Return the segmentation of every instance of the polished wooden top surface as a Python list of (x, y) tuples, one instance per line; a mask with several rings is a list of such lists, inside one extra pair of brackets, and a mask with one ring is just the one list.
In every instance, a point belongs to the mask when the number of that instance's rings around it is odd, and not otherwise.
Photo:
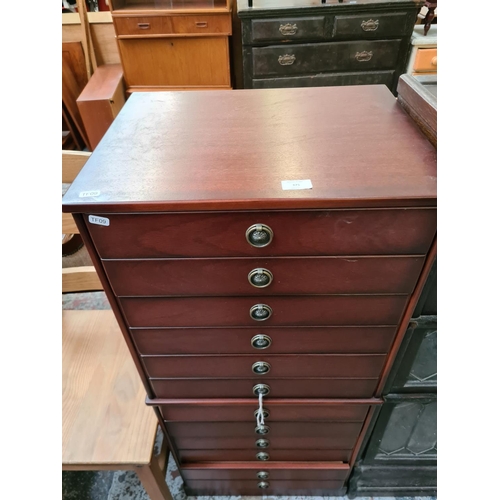
[[(64, 211), (89, 213), (96, 212), (317, 208), (409, 206), (436, 206), (436, 151), (403, 110), (389, 90), (384, 85), (360, 86), (252, 90), (133, 93), (63, 199)], [(312, 190), (283, 190), (281, 180), (312, 180)], [(80, 197), (93, 191), (95, 196)]]

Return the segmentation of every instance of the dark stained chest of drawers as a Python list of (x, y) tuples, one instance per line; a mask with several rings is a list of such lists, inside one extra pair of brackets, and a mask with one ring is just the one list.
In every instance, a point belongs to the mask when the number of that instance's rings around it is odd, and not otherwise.
[[(62, 209), (74, 215), (140, 373), (148, 395), (166, 433), (188, 494), (260, 494), (336, 495), (345, 492), (345, 484), (377, 405), (382, 404), (381, 392), (435, 254), (436, 212), (436, 153), (384, 85), (358, 87), (133, 94), (65, 196)], [(259, 391), (263, 396), (265, 424), (255, 422)], [(311, 181), (311, 189), (296, 189), (296, 181)], [(282, 181), (292, 181), (292, 190), (284, 190)]]
[(366, 0), (322, 3), (318, 0), (255, 0), (250, 8), (247, 0), (238, 0), (238, 13), (242, 26), (243, 73), (245, 88), (270, 88), (385, 84), (395, 94), (399, 76), (405, 71), (413, 28), (423, 1), (393, 0)]

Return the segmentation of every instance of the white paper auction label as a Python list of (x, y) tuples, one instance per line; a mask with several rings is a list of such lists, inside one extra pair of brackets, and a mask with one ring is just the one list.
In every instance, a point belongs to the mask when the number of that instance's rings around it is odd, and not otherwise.
[(312, 183), (310, 179), (305, 179), (307, 180), (287, 180), (281, 181), (283, 191), (284, 190), (295, 190), (312, 189)]
[(110, 222), (108, 218), (95, 216), (93, 215), (89, 215), (89, 219), (88, 219), (90, 223), (105, 226), (109, 226)]
[(84, 191), (79, 193), (79, 197), (83, 198), (86, 197), (96, 197), (100, 195), (100, 191), (98, 190), (95, 190), (91, 191)]

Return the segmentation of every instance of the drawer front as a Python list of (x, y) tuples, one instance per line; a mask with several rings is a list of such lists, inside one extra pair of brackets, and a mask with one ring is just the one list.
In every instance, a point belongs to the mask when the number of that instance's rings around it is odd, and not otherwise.
[(412, 292), (424, 261), (424, 257), (385, 257), (373, 257), (339, 258), (333, 257), (291, 258), (229, 259), (179, 259), (111, 261), (103, 261), (104, 266), (115, 293), (119, 296), (132, 296), (145, 295), (149, 296), (194, 295), (198, 296), (223, 295), (320, 294), (406, 293)]
[[(256, 454), (260, 451), (254, 449), (238, 450), (213, 449), (201, 450), (185, 450), (179, 449), (177, 455), (182, 463), (221, 461), (252, 461), (257, 462)], [(333, 449), (327, 450), (274, 450), (269, 455), (271, 461), (332, 461), (347, 462), (352, 454), (352, 450), (337, 450)], [(267, 463), (262, 460), (262, 464)]]
[(316, 39), (321, 40), (325, 34), (325, 16), (315, 16), (313, 17), (300, 17), (292, 18), (251, 20), (250, 27), (251, 32), (250, 36), (252, 42), (277, 41), (289, 40)]
[[(181, 87), (185, 88), (194, 87), (230, 87), (229, 56), (228, 37), (206, 35), (208, 36), (188, 37), (184, 36), (165, 38), (149, 38), (117, 39), (125, 78), (128, 87)], [(162, 64), (157, 63), (162, 60)]]
[(362, 71), (372, 69), (393, 69), (396, 65), (401, 44), (399, 40), (387, 40), (310, 44), (272, 46), (252, 49), (253, 67), (253, 76), (258, 77), (277, 75), (315, 74), (319, 72), (338, 71)]
[(241, 379), (149, 379), (157, 398), (175, 399), (190, 398), (245, 398), (254, 397), (253, 388), (259, 382), (268, 385), (270, 389), (270, 396), (276, 398), (363, 398), (372, 396), (378, 382), (378, 378), (366, 379), (302, 379), (298, 378), (292, 379), (279, 379), (265, 378), (261, 380), (248, 379)]
[[(87, 226), (101, 258), (140, 258), (261, 256), (379, 255), (426, 254), (434, 236), (436, 228), (436, 209), (383, 209), (379, 210), (358, 210), (220, 213), (172, 214), (106, 214), (110, 226), (101, 226), (89, 223), (86, 216)], [(246, 241), (246, 231), (255, 224), (264, 224), (270, 227), (274, 235), (268, 246), (255, 248)]]
[(325, 496), (340, 494), (343, 486), (343, 481), (334, 480), (330, 481), (317, 481), (313, 480), (309, 481), (292, 480), (284, 481), (267, 481), (266, 489), (261, 489), (258, 485), (263, 482), (255, 478), (254, 480), (234, 480), (230, 481), (218, 480), (188, 480), (185, 487), (187, 495), (196, 496), (223, 496), (234, 495), (238, 496), (243, 495), (255, 496), (270, 495), (285, 495), (292, 494), (310, 496), (310, 495)]
[(363, 85), (371, 85), (384, 84), (391, 88), (394, 82), (394, 71), (374, 71), (370, 72), (339, 73), (329, 74), (317, 74), (305, 76), (252, 79), (252, 88), (256, 89), (269, 88), (288, 88), (307, 87), (330, 86)]
[(172, 16), (171, 21), (174, 33), (183, 34), (198, 34), (215, 35), (219, 34), (224, 35), (231, 35), (232, 31), (231, 20), (231, 15), (206, 15), (198, 14), (194, 16)]
[[(307, 468), (286, 468), (278, 469), (269, 467), (269, 464), (263, 464), (257, 468), (240, 469), (202, 468), (195, 468), (197, 465), (182, 467), (181, 471), (183, 478), (188, 481), (195, 480), (257, 480), (255, 479), (271, 481), (287, 480), (302, 481), (312, 480), (317, 481), (343, 481), (349, 476), (349, 468), (339, 468), (346, 466), (339, 465), (337, 469), (333, 468), (315, 469), (308, 464)], [(261, 472), (267, 473), (267, 479), (256, 475)]]
[[(370, 406), (366, 404), (313, 404), (308, 403), (301, 404), (293, 403), (289, 404), (278, 401), (266, 400), (264, 406), (266, 413), (265, 422), (294, 421), (298, 422), (310, 421), (363, 422)], [(248, 404), (219, 405), (215, 404), (207, 405), (184, 405), (178, 404), (160, 405), (159, 408), (165, 421), (192, 422), (223, 422), (227, 421), (236, 422), (242, 421), (254, 423), (256, 418), (254, 414), (258, 406), (255, 400), (247, 400)]]
[[(337, 434), (333, 432), (329, 435), (310, 437), (299, 434), (295, 436), (275, 436), (273, 426), (271, 426), (270, 434), (264, 437), (256, 435), (253, 431), (254, 423), (250, 433), (239, 436), (211, 436), (207, 437), (197, 436), (192, 437), (172, 435), (178, 449), (207, 450), (227, 449), (230, 450), (244, 450), (242, 449), (254, 450), (254, 454), (262, 450), (256, 444), (262, 438), (270, 444), (266, 449), (262, 448), (263, 451), (270, 453), (276, 450), (321, 450), (353, 448), (356, 442), (357, 436), (357, 432), (344, 435), (340, 432)], [(302, 429), (308, 425), (318, 425), (314, 423), (304, 423), (300, 424)], [(224, 422), (221, 422), (222, 427), (228, 424)]]
[(431, 48), (429, 49), (418, 49), (415, 58), (414, 64), (413, 71), (418, 72), (428, 72), (437, 71), (437, 48)]
[[(129, 325), (133, 327), (199, 327), (222, 326), (327, 326), (354, 325), (397, 325), (407, 301), (406, 295), (353, 295), (351, 296), (301, 296), (289, 297), (275, 296), (262, 298), (248, 297), (192, 298), (123, 298), (119, 300)], [(252, 314), (261, 316), (271, 314), (266, 320), (257, 321), (250, 316), (250, 310), (257, 308)], [(259, 309), (259, 303), (271, 309), (272, 313), (265, 308)]]
[(411, 35), (412, 24), (412, 20), (415, 16), (414, 12), (409, 13), (403, 12), (376, 14), (378, 13), (373, 13), (339, 16), (335, 16), (332, 37), (336, 39), (349, 38), (363, 39), (368, 38), (399, 37), (407, 35)]
[(147, 355), (199, 354), (253, 354), (260, 352), (267, 354), (310, 354), (384, 353), (388, 352), (396, 331), (396, 326), (391, 327), (325, 327), (255, 328), (249, 327), (245, 328), (151, 329), (130, 329), (139, 353)]
[(170, 16), (114, 17), (113, 19), (117, 36), (133, 36), (163, 35), (188, 34), (215, 35), (219, 34), (226, 35), (231, 35), (231, 19), (230, 15), (198, 15), (194, 16)]
[(352, 354), (340, 355), (257, 355), (219, 356), (215, 355), (197, 356), (165, 356), (141, 357), (150, 378), (220, 378), (225, 377), (232, 378), (255, 377), (256, 382), (265, 375), (258, 372), (257, 363), (265, 363), (264, 368), (272, 377), (324, 377), (373, 378), (378, 377), (385, 361), (386, 354), (374, 354), (356, 355)]
[(113, 17), (113, 21), (117, 37), (134, 35), (141, 36), (167, 34), (172, 34), (172, 29), (168, 22), (169, 18), (165, 18), (157, 16), (143, 16), (139, 17)]

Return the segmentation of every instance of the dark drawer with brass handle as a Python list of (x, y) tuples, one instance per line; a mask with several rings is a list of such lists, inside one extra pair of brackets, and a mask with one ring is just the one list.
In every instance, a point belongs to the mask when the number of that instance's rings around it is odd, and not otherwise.
[(151, 329), (134, 328), (130, 329), (139, 353), (149, 355), (200, 354), (253, 354), (260, 352), (267, 354), (310, 354), (384, 353), (388, 352), (396, 331), (396, 326), (360, 326), (356, 327), (293, 327), (285, 328), (279, 327), (251, 328), (173, 328)]
[[(277, 450), (270, 452), (259, 451), (255, 449), (214, 449), (186, 450), (178, 449), (178, 456), (181, 462), (190, 463), (220, 461), (251, 461), (264, 464), (269, 461), (332, 461), (347, 462), (352, 454), (352, 449), (324, 449), (320, 450), (316, 449), (305, 449), (299, 450), (295, 449)], [(258, 454), (263, 458), (256, 458)]]
[[(337, 210), (267, 212), (138, 214), (105, 214), (110, 224), (105, 226), (89, 223), (86, 216), (87, 226), (101, 258), (108, 259), (135, 258), (266, 256), (363, 255), (426, 254), (436, 231), (436, 209), (417, 209)], [(257, 224), (269, 227), (273, 230), (273, 240), (266, 247), (256, 247), (247, 241), (247, 230)]]
[[(372, 396), (378, 381), (377, 377), (371, 378), (286, 378), (281, 379), (266, 377), (261, 382), (270, 388), (269, 396), (276, 398), (364, 398)], [(259, 394), (252, 390), (257, 384), (258, 379), (249, 377), (241, 379), (203, 379), (199, 378), (183, 379), (175, 378), (149, 379), (156, 397), (177, 399), (190, 398), (242, 398), (255, 397)]]
[(188, 480), (185, 486), (186, 493), (189, 495), (223, 496), (232, 495), (248, 495), (252, 496), (273, 495), (288, 495), (292, 493), (299, 495), (305, 495), (330, 496), (340, 494), (343, 484), (342, 480), (325, 481), (307, 480), (301, 480), (263, 481), (256, 479), (252, 480)]
[(167, 327), (268, 326), (332, 326), (355, 325), (394, 325), (398, 323), (407, 301), (407, 295), (320, 295), (318, 296), (268, 296), (262, 304), (256, 297), (204, 297), (174, 298), (146, 297), (135, 298), (123, 297), (119, 299), (123, 311), (130, 327)]
[(313, 39), (322, 40), (325, 36), (325, 16), (311, 16), (309, 17), (300, 17), (288, 18), (251, 20), (249, 31), (246, 24), (243, 28), (243, 39), (249, 42), (259, 42), (272, 41)]
[[(368, 403), (362, 403), (338, 401), (335, 405), (326, 401), (269, 399), (265, 398), (264, 403), (264, 415), (267, 423), (282, 421), (310, 421), (363, 422), (370, 406)], [(158, 406), (165, 421), (194, 422), (238, 421), (255, 422), (255, 412), (258, 405), (255, 399), (241, 399), (223, 404), (205, 400), (201, 403), (197, 404), (179, 401), (169, 404), (162, 404)]]
[(219, 378), (226, 377), (230, 378), (255, 377), (256, 381), (268, 374), (274, 377), (322, 377), (373, 378), (378, 377), (385, 361), (386, 354), (325, 354), (299, 355), (290, 354), (286, 355), (240, 355), (168, 356), (143, 356), (142, 360), (150, 377), (155, 378), (187, 378), (191, 377), (204, 378)]
[(342, 258), (338, 257), (282, 258), (190, 259), (104, 260), (103, 264), (113, 286), (114, 292), (119, 296), (133, 296), (144, 295), (153, 296), (214, 295), (318, 294), (411, 293), (418, 277), (424, 260), (424, 256), (380, 256), (374, 257), (354, 256)]
[(257, 47), (252, 48), (253, 66), (253, 76), (262, 77), (274, 75), (315, 74), (319, 72), (364, 70), (374, 68), (381, 70), (386, 69), (393, 69), (396, 65), (402, 40), (396, 39), (394, 40), (378, 40), (358, 42), (338, 42)]
[(349, 38), (362, 39), (388, 37), (401, 37), (406, 35), (410, 26), (415, 22), (413, 13), (403, 12), (380, 13), (372, 12), (371, 13), (351, 15), (341, 15), (335, 16), (331, 36), (336, 39), (345, 39)]
[(347, 478), (349, 474), (349, 467), (344, 464), (322, 464), (322, 468), (315, 468), (313, 464), (302, 464), (295, 462), (293, 469), (287, 464), (282, 464), (280, 468), (276, 468), (276, 464), (262, 466), (255, 464), (245, 464), (247, 468), (241, 468), (240, 466), (233, 468), (228, 463), (227, 468), (221, 468), (218, 463), (216, 467), (205, 465), (201, 466), (194, 464), (190, 464), (182, 467), (182, 475), (185, 480), (251, 480), (270, 481), (288, 480), (301, 481), (305, 480), (326, 481), (342, 480)]

